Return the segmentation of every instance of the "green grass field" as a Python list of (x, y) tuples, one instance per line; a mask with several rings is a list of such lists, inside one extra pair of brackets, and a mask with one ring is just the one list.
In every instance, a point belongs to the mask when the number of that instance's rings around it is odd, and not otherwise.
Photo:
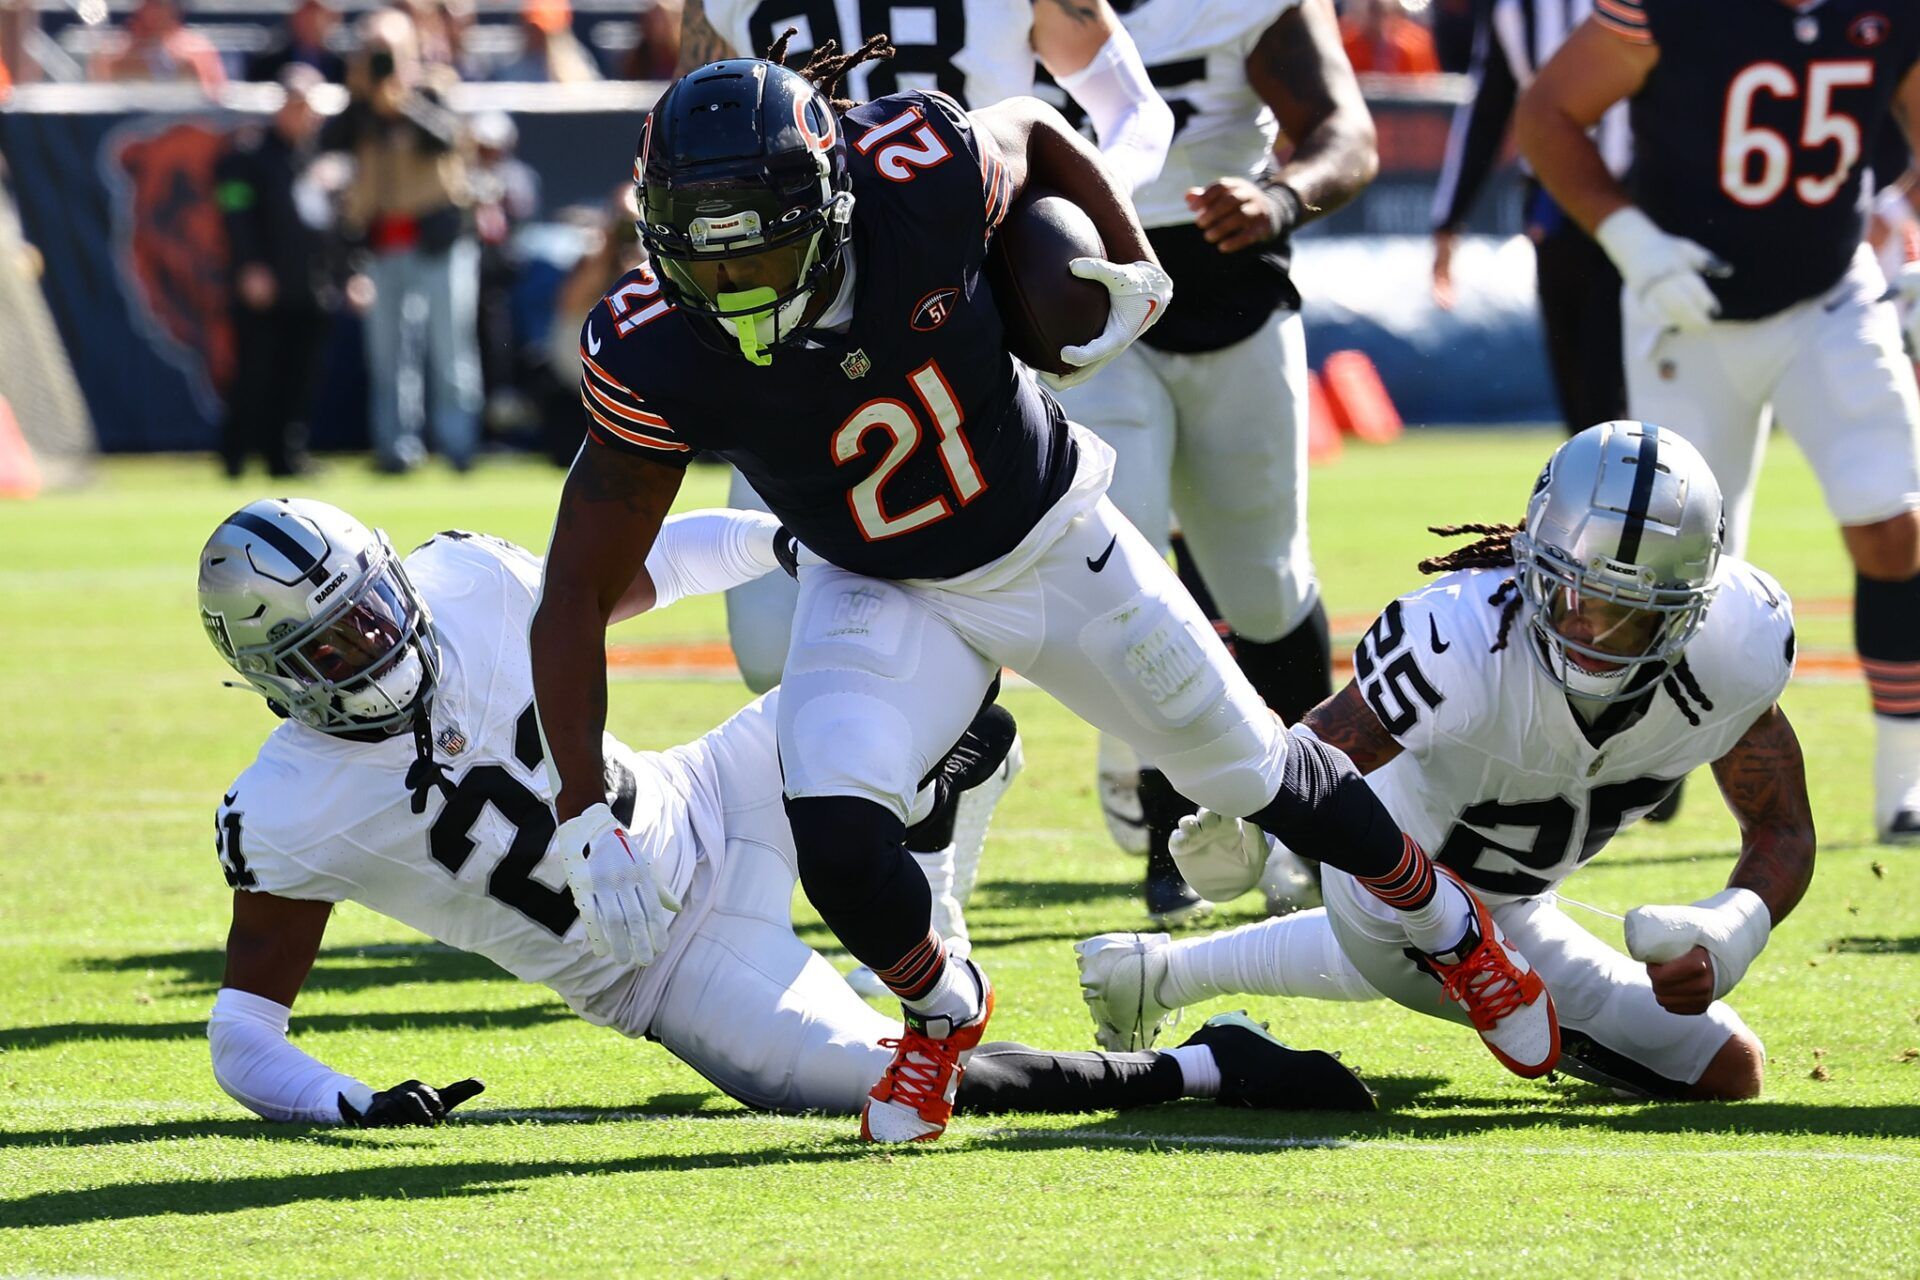
[[(220, 976), (228, 896), (212, 851), (212, 809), (272, 723), (259, 701), (228, 689), (194, 612), (193, 556), (215, 521), (261, 490), (219, 483), (206, 460), (111, 462), (90, 491), (0, 507), (0, 1230), (0, 1272), (135, 1275), (761, 1275), (1920, 1276), (1920, 856), (1872, 845), (1867, 697), (1855, 679), (1807, 676), (1786, 697), (1805, 749), (1823, 846), (1814, 886), (1734, 998), (1770, 1054), (1765, 1098), (1733, 1105), (1636, 1105), (1570, 1079), (1534, 1085), (1507, 1076), (1468, 1034), (1388, 1005), (1254, 1004), (1290, 1041), (1342, 1049), (1383, 1095), (1378, 1117), (1330, 1119), (1232, 1111), (1197, 1102), (1116, 1115), (961, 1119), (936, 1146), (899, 1152), (863, 1148), (850, 1121), (747, 1114), (658, 1049), (576, 1021), (555, 998), (351, 905), (341, 910), (293, 1022), (299, 1046), (375, 1084), (481, 1075), (489, 1091), (443, 1130), (363, 1133), (255, 1122), (212, 1081), (203, 1024)], [(1133, 888), (1138, 865), (1107, 845), (1091, 795), (1092, 733), (1032, 688), (1006, 695), (1025, 728), (1029, 768), (1000, 810), (971, 921), (1002, 998), (993, 1034), (1056, 1047), (1091, 1047), (1069, 947), (1079, 936), (1144, 924)], [(1331, 612), (1359, 619), (1414, 582), (1427, 522), (1515, 517), (1552, 436), (1424, 433), (1314, 473), (1314, 538)], [(482, 528), (540, 547), (552, 518), (558, 474), (526, 463), (389, 483), (345, 461), (300, 491), (345, 505), (407, 547), (444, 527)], [(1846, 655), (1850, 574), (1806, 468), (1784, 443), (1768, 465), (1754, 556), (1795, 594), (1809, 658)], [(1702, 774), (1678, 823), (1628, 832), (1568, 887), (1611, 911), (1705, 896), (1724, 883), (1734, 830)], [(697, 735), (747, 698), (735, 681), (620, 681), (611, 726), (635, 746), (660, 747)], [(720, 639), (719, 602), (698, 600), (626, 628), (622, 641)], [(687, 505), (719, 502), (720, 477), (696, 471)], [(845, 963), (816, 921), (805, 936)], [(1225, 909), (1229, 924), (1252, 917), (1250, 898)]]

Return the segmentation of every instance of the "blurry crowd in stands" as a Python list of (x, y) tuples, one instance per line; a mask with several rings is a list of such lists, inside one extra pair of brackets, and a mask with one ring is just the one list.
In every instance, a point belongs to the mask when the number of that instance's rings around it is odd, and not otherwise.
[[(104, 0), (78, 0), (58, 45), (93, 82), (193, 83), (212, 98), (232, 80), (278, 82), (285, 102), (267, 122), (240, 131), (216, 176), (216, 194), (228, 229), (232, 316), (238, 357), (220, 454), (234, 476), (257, 454), (279, 476), (306, 469), (304, 422), (339, 318), (358, 321), (368, 389), (366, 420), (376, 468), (397, 474), (421, 465), (430, 447), (458, 470), (471, 466), (486, 440), (533, 444), (564, 463), (579, 443), (577, 318), (639, 258), (630, 192), (618, 192), (603, 209), (543, 210), (537, 174), (516, 156), (517, 126), (505, 112), (456, 113), (448, 90), (464, 81), (572, 84), (610, 79), (669, 80), (678, 57), (681, 0), (645, 0), (578, 21), (567, 0), (521, 0), (518, 9), (476, 13), (473, 0), (401, 0), (344, 14), (333, 0), (299, 0), (266, 25), (240, 25), (231, 7), (183, 15), (179, 0), (138, 0), (115, 22)], [(1340, 0), (1342, 36), (1356, 70), (1386, 77), (1465, 70), (1478, 0)], [(11, 83), (48, 76), (34, 0), (0, 0), (0, 101)], [(565, 249), (539, 256), (541, 308), (524, 305), (527, 229)]]

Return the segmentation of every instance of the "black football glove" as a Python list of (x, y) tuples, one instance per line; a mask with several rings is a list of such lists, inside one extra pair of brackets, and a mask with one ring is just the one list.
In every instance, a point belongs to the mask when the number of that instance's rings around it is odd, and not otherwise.
[(375, 1094), (365, 1112), (355, 1109), (342, 1093), (337, 1099), (343, 1123), (359, 1128), (371, 1128), (436, 1125), (444, 1121), (453, 1108), (483, 1092), (485, 1087), (479, 1080), (468, 1078), (436, 1090), (417, 1080), (411, 1080)]
[(797, 555), (799, 546), (796, 536), (782, 524), (776, 531), (774, 537), (774, 553), (779, 566), (791, 578), (797, 579)]

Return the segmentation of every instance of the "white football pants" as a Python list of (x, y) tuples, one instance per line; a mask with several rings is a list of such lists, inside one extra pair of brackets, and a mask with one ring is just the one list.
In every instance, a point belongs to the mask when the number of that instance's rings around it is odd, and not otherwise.
[(1112, 446), (1118, 456), (1108, 497), (1162, 555), (1168, 552), (1171, 511), (1225, 619), (1239, 633), (1256, 642), (1272, 641), (1292, 631), (1313, 603), (1316, 587), (1308, 541), (1307, 478), (1308, 366), (1303, 322), (1297, 312), (1282, 310), (1253, 335), (1218, 351), (1188, 354), (1162, 352), (1135, 342), (1090, 381), (1057, 396), (1070, 419), (1086, 426)]
[(1760, 320), (1718, 322), (1698, 334), (1664, 333), (1631, 298), (1623, 298), (1623, 336), (1630, 411), (1635, 418), (1675, 430), (1698, 448), (1721, 484), (1726, 504), (1728, 553), (1744, 556), (1756, 485), (1773, 419), (1776, 413), (1816, 473), (1832, 515), (1843, 527), (1876, 523), (1920, 506), (1920, 414), (1912, 365), (1905, 353), (1896, 308), (1883, 298), (1887, 282), (1871, 251), (1863, 243), (1849, 272), (1833, 290)]
[(1076, 425), (1079, 465), (1072, 487), (1011, 553), (968, 574), (951, 579), (888, 581), (865, 577), (803, 555), (798, 606), (778, 709), (780, 755), (789, 796), (863, 796), (906, 818), (919, 781), (963, 733), (1000, 666), (1010, 666), (1095, 727), (1127, 742), (1183, 794), (1216, 811), (1243, 817), (1267, 805), (1279, 788), (1286, 737), (1163, 557), (1105, 497), (1113, 451)]

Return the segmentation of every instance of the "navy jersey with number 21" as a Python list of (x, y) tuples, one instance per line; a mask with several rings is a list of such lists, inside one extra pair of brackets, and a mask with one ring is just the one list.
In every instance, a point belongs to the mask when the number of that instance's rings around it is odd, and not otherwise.
[(853, 319), (844, 332), (818, 330), (776, 348), (769, 364), (758, 367), (691, 326), (713, 323), (670, 306), (646, 268), (628, 274), (589, 314), (582, 333), (583, 386), (592, 441), (675, 465), (704, 450), (731, 461), (807, 548), (845, 569), (883, 578), (940, 578), (964, 573), (1010, 551), (1069, 486), (1075, 451), (1059, 408), (1007, 354), (1001, 321), (982, 271), (988, 241), (1008, 206), (1010, 186), (997, 160), (982, 161), (967, 115), (946, 96), (917, 90), (862, 103), (842, 117), (852, 178)]

